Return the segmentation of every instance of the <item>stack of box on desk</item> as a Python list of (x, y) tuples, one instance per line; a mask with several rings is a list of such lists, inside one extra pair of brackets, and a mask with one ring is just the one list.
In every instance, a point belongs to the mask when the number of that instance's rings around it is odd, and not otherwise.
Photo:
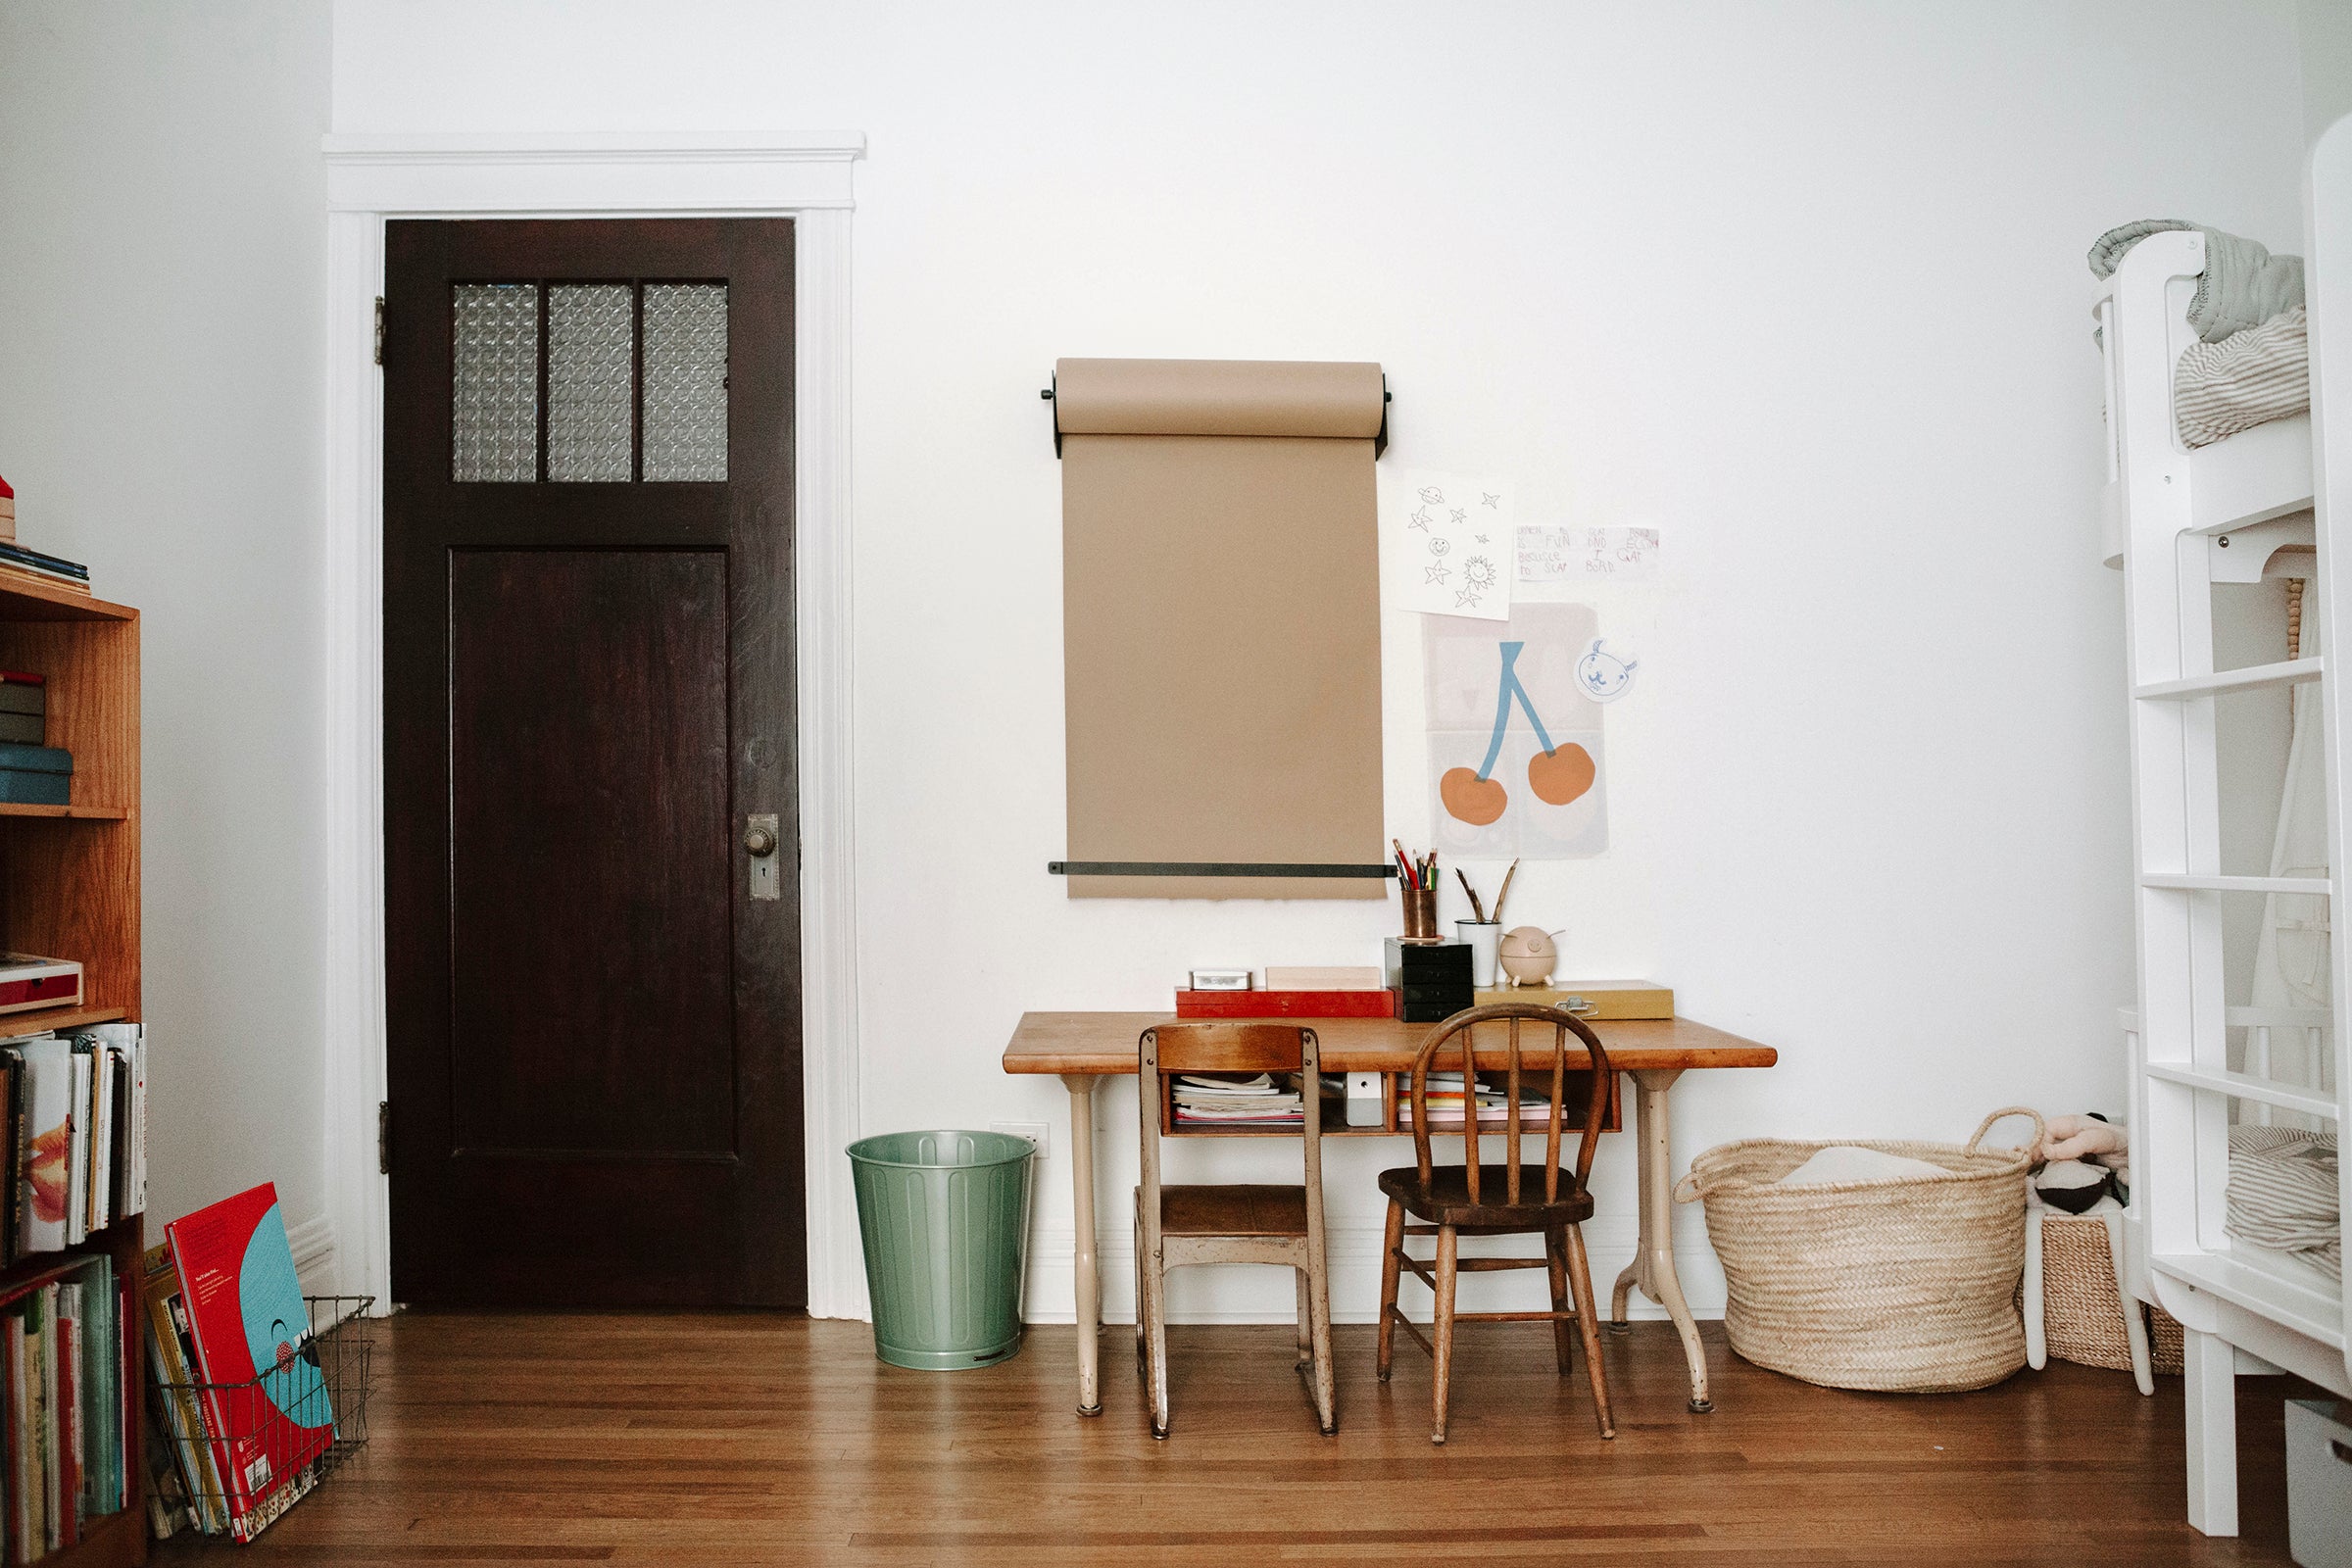
[(73, 760), (70, 752), (44, 746), (46, 722), (46, 684), (42, 675), (0, 670), (0, 803), (62, 806), (69, 804)]

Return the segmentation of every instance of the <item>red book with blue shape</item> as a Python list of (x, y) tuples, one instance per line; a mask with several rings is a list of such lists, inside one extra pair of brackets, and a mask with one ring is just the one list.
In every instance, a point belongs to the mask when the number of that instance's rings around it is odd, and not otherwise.
[(309, 1338), (309, 1319), (273, 1184), (264, 1184), (167, 1225), (191, 1325), (203, 1389), (203, 1413), (228, 1506), (232, 1536), (248, 1539), (311, 1485), (310, 1467), (333, 1445), (334, 1421), (328, 1392)]

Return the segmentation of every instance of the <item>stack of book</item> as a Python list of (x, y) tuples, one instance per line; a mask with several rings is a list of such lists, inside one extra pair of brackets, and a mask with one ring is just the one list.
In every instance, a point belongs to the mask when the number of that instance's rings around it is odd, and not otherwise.
[(1180, 1018), (1285, 1018), (1389, 1017), (1394, 1013), (1394, 1002), (1377, 967), (1267, 967), (1264, 990), (1178, 989), (1175, 1009)]
[(0, 670), (0, 745), (41, 747), (46, 739), (46, 679), (40, 674)]
[(1261, 1073), (1249, 1078), (1181, 1074), (1170, 1090), (1175, 1125), (1303, 1125), (1302, 1098), (1298, 1088), (1278, 1085), (1269, 1075)]
[(5, 477), (0, 477), (0, 541), (14, 543), (16, 536), (15, 493)]
[(74, 1246), (124, 1216), (144, 1212), (146, 1192), (146, 1051), (140, 1023), (96, 1024), (67, 1037), (51, 1034), (16, 1038), (0, 1051), (0, 1137), (7, 1145), (12, 1201), (0, 1207), (0, 1239), (10, 1261)]
[(24, 1565), (80, 1541), (87, 1520), (126, 1507), (129, 1494), (126, 1437), (132, 1415), (123, 1364), (130, 1282), (117, 1280), (111, 1256), (102, 1252), (74, 1257), (9, 1288), (0, 1298), (0, 1527), (4, 1532), (6, 1562)]
[[(1435, 1071), (1427, 1075), (1425, 1100), (1430, 1127), (1464, 1124), (1466, 1093), (1463, 1073)], [(1475, 1083), (1467, 1092), (1475, 1099), (1477, 1118), (1481, 1126), (1504, 1127), (1508, 1119), (1508, 1090), (1486, 1083)], [(1550, 1109), (1547, 1073), (1544, 1090), (1521, 1089), (1519, 1121), (1522, 1127), (1549, 1125)], [(1409, 1074), (1399, 1081), (1398, 1125), (1409, 1126), (1413, 1118)]]
[(155, 1430), (161, 1440), (150, 1444), (150, 1524), (160, 1539), (186, 1528), (246, 1543), (316, 1487), (337, 1437), (336, 1415), (272, 1184), (265, 1184), (168, 1225), (166, 1243), (147, 1251), (142, 1304), (153, 1382)]
[(0, 581), (19, 580), (36, 582), (51, 588), (62, 588), (83, 594), (91, 593), (87, 565), (25, 549), (10, 541), (0, 543)]

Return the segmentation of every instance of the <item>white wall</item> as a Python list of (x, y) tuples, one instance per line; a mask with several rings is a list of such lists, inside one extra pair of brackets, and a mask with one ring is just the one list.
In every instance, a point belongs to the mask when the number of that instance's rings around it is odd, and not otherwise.
[(267, 1178), (276, 1182), (305, 1265), (317, 1260), (323, 1197), (318, 1039), (322, 1018), (320, 542), (323, 180), (316, 149), (327, 116), (329, 15), (323, 3), (202, 7), (10, 0), (0, 19), (0, 470), (16, 485), (23, 541), (89, 564), (98, 593), (143, 609), (144, 1005), (154, 1043), (150, 1232), (183, 1212)]
[[(1070, 905), (1042, 867), (1061, 847), (1057, 476), (1036, 389), (1058, 354), (1378, 358), (1397, 392), (1392, 460), (1511, 472), (1526, 521), (1653, 521), (1667, 529), (1671, 581), (1601, 605), (1645, 659), (1642, 688), (1610, 713), (1612, 854), (1522, 870), (1514, 913), (1565, 926), (1576, 969), (1669, 979), (1690, 1014), (1779, 1045), (1780, 1069), (1692, 1082), (1679, 1096), (1682, 1151), (1755, 1133), (1958, 1133), (1992, 1104), (2121, 1107), (2111, 1011), (2131, 992), (2119, 582), (2096, 564), (2097, 387), (2081, 253), (2112, 221), (2180, 212), (2292, 249), (2302, 128), (2296, 11), (2287, 1), (1927, 8), (1647, 6), (920, 7), (342, 0), (332, 22), (332, 128), (343, 131), (855, 127), (869, 133), (855, 241), (863, 1111), (869, 1129), (1060, 1115), (1055, 1086), (1002, 1077), (996, 1054), (1023, 1008), (1155, 1006), (1188, 961), (1369, 961), (1392, 916), (1377, 906)], [(298, 1219), (318, 1211), (318, 609), (319, 180), (326, 39), (316, 8), (106, 9), (17, 3), (0, 14), (0, 467), (24, 491), (27, 538), (91, 560), (104, 590), (148, 608), (149, 1012), (163, 1038), (160, 1216), (267, 1173)], [(1343, 1310), (1364, 1315), (1380, 1145), (1333, 1160)], [(1392, 648), (1391, 826), (1424, 839), (1409, 636)], [(1592, 1240), (1605, 1272), (1631, 1244), (1631, 1161), (1612, 1140)], [(1195, 1312), (1282, 1310), (1279, 1282), (1231, 1280), (1190, 1298)], [(1046, 1263), (1069, 1237), (1059, 1126), (1038, 1217)], [(1104, 1118), (1115, 1166), (1131, 1167), (1124, 1092)], [(1713, 1294), (1696, 1226), (1682, 1237), (1702, 1298)], [(1109, 1276), (1122, 1294), (1126, 1247), (1111, 1199)], [(260, 958), (270, 979), (232, 989), (224, 966)], [(1063, 1275), (1040, 1267), (1040, 1307), (1064, 1301)]]
[(2306, 140), (2313, 140), (2336, 120), (2352, 112), (2352, 7), (2341, 0), (2297, 0), (2297, 20)]
[[(2300, 229), (2297, 27), (2292, 4), (1568, 6), (905, 7), (341, 1), (335, 12), (333, 124), (338, 131), (600, 130), (847, 126), (869, 134), (856, 224), (858, 751), (864, 1112), (868, 1129), (1061, 1115), (1056, 1085), (1003, 1078), (996, 1055), (1023, 1008), (1157, 1006), (1189, 961), (1371, 961), (1393, 912), (1371, 906), (1069, 904), (1042, 864), (1062, 850), (1057, 477), (1038, 390), (1056, 355), (1377, 358), (1396, 390), (1394, 461), (1512, 473), (1525, 520), (1664, 526), (1672, 581), (1602, 603), (1644, 659), (1641, 689), (1610, 713), (1612, 854), (1522, 870), (1514, 913), (1566, 927), (1575, 969), (1671, 980), (1690, 1014), (1780, 1046), (1780, 1069), (1691, 1082), (1679, 1096), (1682, 1151), (1756, 1134), (1960, 1134), (1995, 1104), (2122, 1108), (2113, 1010), (2131, 992), (2119, 578), (2097, 564), (2098, 386), (2082, 254), (2101, 228), (2135, 216), (2182, 213), (2290, 248)], [(1396, 1147), (1352, 1145), (1332, 1164), (1345, 1308), (1362, 1316), (1377, 1208), (1369, 1177)], [(1391, 827), (1427, 838), (1418, 788), (1409, 635), (1391, 650)], [(1612, 1271), (1631, 1242), (1631, 1163), (1620, 1140), (1603, 1156), (1597, 1264)], [(1038, 1218), (1048, 1265), (1069, 1228), (1059, 1125)], [(1194, 1311), (1282, 1310), (1288, 1287), (1230, 1282)], [(1124, 1293), (1123, 1171), (1104, 1184), (1113, 1297)], [(1131, 1168), (1132, 1098), (1121, 1092), (1103, 1121), (1115, 1167)], [(1062, 1275), (1041, 1267), (1041, 1308), (1062, 1302)]]

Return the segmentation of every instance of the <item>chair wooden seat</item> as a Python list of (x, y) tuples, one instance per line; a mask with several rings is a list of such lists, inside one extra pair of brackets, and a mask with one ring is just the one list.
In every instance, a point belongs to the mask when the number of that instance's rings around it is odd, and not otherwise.
[(1481, 1164), (1482, 1199), (1470, 1196), (1467, 1169), (1461, 1165), (1434, 1167), (1426, 1183), (1415, 1167), (1399, 1167), (1379, 1173), (1379, 1190), (1403, 1205), (1414, 1218), (1465, 1232), (1524, 1232), (1590, 1220), (1594, 1210), (1592, 1196), (1561, 1173), (1555, 1199), (1544, 1200), (1545, 1177), (1543, 1166), (1521, 1166), (1520, 1201), (1510, 1203), (1501, 1197), (1510, 1190), (1507, 1170), (1499, 1164)]
[[(1400, 1326), (1434, 1357), (1432, 1443), (1446, 1443), (1454, 1327), (1459, 1322), (1547, 1321), (1553, 1329), (1558, 1372), (1571, 1372), (1572, 1333), (1582, 1340), (1600, 1437), (1614, 1436), (1596, 1323), (1596, 1311), (1581, 1226), (1595, 1210), (1587, 1183), (1613, 1081), (1606, 1050), (1587, 1025), (1564, 1011), (1523, 1004), (1506, 1004), (1465, 1010), (1442, 1022), (1425, 1038), (1415, 1057), (1409, 1084), (1416, 1165), (1382, 1172), (1378, 1184), (1388, 1200), (1376, 1372), (1384, 1384), (1391, 1377), (1395, 1329)], [(1475, 1080), (1503, 1098), (1501, 1125), (1457, 1119), (1446, 1131), (1463, 1141), (1463, 1163), (1441, 1167), (1433, 1158), (1428, 1085), (1433, 1068), (1452, 1072), (1456, 1099)], [(1549, 1311), (1463, 1312), (1455, 1307), (1458, 1275), (1542, 1268), (1549, 1276)], [(1568, 1036), (1577, 1036), (1592, 1076), (1573, 1170), (1560, 1167), (1564, 1094), (1570, 1072)], [(1529, 1068), (1548, 1068), (1548, 1094), (1544, 1100), (1542, 1164), (1523, 1162), (1523, 1085)], [(1543, 1256), (1459, 1256), (1460, 1235), (1539, 1235)], [(1400, 1276), (1408, 1270), (1433, 1291), (1436, 1310), (1427, 1338), (1396, 1304)], [(1505, 1067), (1481, 1067), (1475, 1036), (1480, 1025), (1507, 1025)], [(1522, 1049), (1523, 1026), (1532, 1023), (1552, 1034), (1550, 1051), (1531, 1062)], [(1426, 1264), (1406, 1251), (1407, 1236), (1435, 1236), (1437, 1256)], [(1480, 1139), (1494, 1133), (1504, 1140), (1502, 1164), (1485, 1163)], [(1425, 1223), (1407, 1226), (1408, 1213)]]
[(1273, 1185), (1197, 1185), (1162, 1187), (1159, 1216), (1163, 1233), (1172, 1236), (1267, 1237), (1305, 1237), (1309, 1231), (1305, 1189)]

